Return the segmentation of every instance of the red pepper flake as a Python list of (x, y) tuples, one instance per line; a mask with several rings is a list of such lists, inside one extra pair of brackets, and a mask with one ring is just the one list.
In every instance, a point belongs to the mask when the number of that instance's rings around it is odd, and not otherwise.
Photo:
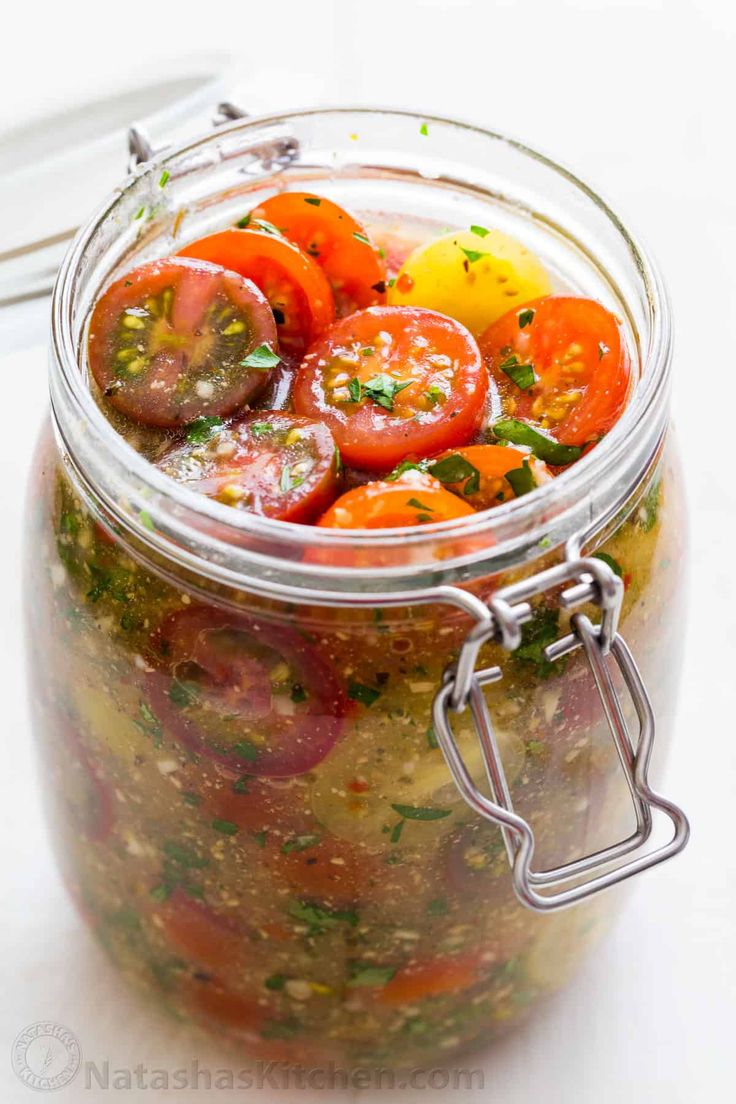
[(355, 778), (347, 784), (347, 788), (350, 792), (358, 794), (367, 792), (370, 788), (369, 783), (363, 779), (359, 778)]

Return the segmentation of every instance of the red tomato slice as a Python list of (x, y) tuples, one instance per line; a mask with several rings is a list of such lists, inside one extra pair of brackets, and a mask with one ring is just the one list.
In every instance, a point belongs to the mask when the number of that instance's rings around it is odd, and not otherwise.
[(300, 896), (336, 907), (343, 907), (356, 903), (367, 890), (371, 877), (377, 875), (377, 860), (365, 850), (345, 841), (332, 837), (321, 837), (319, 826), (315, 826), (314, 832), (291, 836), (272, 849), (266, 861), (277, 877), (285, 882)]
[(62, 794), (71, 818), (80, 835), (91, 842), (102, 842), (110, 837), (113, 827), (113, 804), (112, 795), (109, 787), (82, 747), (76, 736), (69, 735), (70, 754), (66, 755), (65, 783)]
[(268, 1007), (264, 1008), (255, 995), (251, 996), (241, 995), (227, 988), (219, 981), (195, 981), (186, 987), (185, 1003), (190, 1013), (197, 1019), (235, 1035), (247, 1037), (260, 1030), (268, 1018)]
[(384, 481), (367, 484), (344, 493), (317, 522), (318, 526), (346, 529), (378, 529), (413, 526), (450, 520), (474, 514), (475, 510), (455, 495), (444, 489), (439, 481), (420, 471), (408, 470), (395, 482)]
[[(440, 465), (447, 460), (444, 469), (438, 467), (437, 474), (444, 470), (446, 474), (440, 476), (442, 484), (478, 510), (492, 508), (525, 492), (531, 484), (538, 486), (554, 477), (545, 464), (527, 453), (514, 448), (497, 445), (477, 445), (446, 451), (433, 462)], [(510, 482), (506, 475), (517, 472), (521, 475), (521, 483), (514, 489), (514, 475)], [(462, 477), (453, 481), (454, 468), (463, 473)], [(527, 476), (524, 470), (525, 465), (530, 470)]]
[[(513, 309), (490, 326), (479, 340), (481, 351), (491, 374), (498, 384), (504, 415), (525, 421), (544, 430), (564, 445), (582, 446), (596, 441), (609, 430), (624, 410), (631, 385), (631, 366), (620, 328), (613, 314), (596, 301), (577, 297), (549, 296)], [(537, 381), (530, 386), (519, 386), (508, 374), (519, 376), (519, 367), (531, 366)]]
[(264, 389), (271, 372), (242, 366), (242, 361), (261, 345), (276, 349), (276, 330), (268, 302), (253, 283), (234, 273), (212, 265), (175, 258), (167, 258), (141, 265), (109, 287), (96, 304), (90, 324), (88, 343), (89, 364), (93, 377), (111, 404), (125, 415), (145, 424), (175, 428), (201, 415), (223, 416), (234, 412)]
[(384, 303), (386, 296), (386, 270), (385, 263), (371, 242), (363, 226), (341, 207), (327, 198), (304, 192), (282, 192), (271, 197), (251, 212), (251, 218), (267, 220), (316, 261), (324, 271), (332, 287), (339, 315), (344, 316), (358, 309)]
[(243, 953), (248, 945), (243, 934), (232, 921), (218, 916), (207, 906), (194, 900), (180, 889), (175, 889), (168, 900), (156, 907), (155, 913), (157, 924), (172, 947), (185, 956), (193, 964), (216, 974), (226, 974), (242, 963)]
[(191, 606), (169, 615), (150, 638), (158, 669), (149, 676), (154, 712), (182, 743), (239, 773), (278, 777), (305, 773), (322, 760), (340, 737), (347, 702), (329, 667), (296, 632), (236, 613), (206, 606)]
[(461, 324), (437, 312), (413, 307), (371, 307), (338, 322), (309, 351), (297, 373), (292, 396), (297, 413), (323, 420), (330, 428), (346, 463), (372, 471), (387, 471), (409, 456), (425, 456), (468, 441), (482, 422), (489, 379), (474, 338)]
[(229, 229), (193, 242), (180, 251), (180, 255), (209, 261), (239, 273), (253, 282), (263, 293), (270, 304), (275, 318), (280, 346), (283, 352), (297, 356), (331, 324), (335, 315), (334, 299), (327, 279), (319, 266), (293, 243), (278, 235), (255, 230)]
[(156, 464), (162, 471), (190, 489), (243, 511), (293, 522), (309, 522), (329, 505), (336, 496), (338, 484), (338, 460), (334, 441), (328, 428), (317, 421), (280, 412), (259, 412), (215, 431), (203, 441), (198, 439), (175, 445)]
[(459, 991), (471, 987), (483, 977), (483, 968), (478, 951), (442, 957), (427, 961), (421, 961), (400, 969), (384, 987), (376, 991), (376, 997), (382, 1003), (393, 1005), (413, 1004), (418, 1001)]

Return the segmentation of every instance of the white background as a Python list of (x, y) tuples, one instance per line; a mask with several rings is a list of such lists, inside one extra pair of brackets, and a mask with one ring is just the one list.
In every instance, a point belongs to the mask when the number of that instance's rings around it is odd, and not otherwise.
[[(626, 1101), (677, 1104), (732, 1099), (736, 1077), (736, 989), (734, 836), (736, 635), (734, 432), (736, 357), (731, 329), (736, 323), (736, 203), (734, 139), (736, 4), (711, 0), (497, 0), (287, 0), (100, 4), (16, 2), (4, 12), (0, 79), (0, 127), (15, 125), (163, 70), (175, 59), (201, 49), (236, 52), (241, 99), (256, 108), (351, 102), (395, 105), (465, 117), (524, 138), (572, 165), (612, 200), (657, 255), (674, 300), (677, 331), (675, 415), (684, 449), (692, 518), (692, 598), (678, 735), (663, 787), (687, 808), (694, 836), (686, 855), (642, 880), (613, 936), (564, 996), (524, 1031), (485, 1057), (487, 1101), (509, 1104), (622, 1104)], [(0, 1021), (0, 1099), (12, 1104), (34, 1098), (14, 1081), (6, 1056), (15, 1033), (35, 1019), (59, 1019), (78, 1034), (87, 1057), (121, 1066), (181, 1065), (191, 1053), (186, 1039), (123, 988), (75, 919), (51, 862), (36, 789), (24, 695), (18, 586), (24, 486), (34, 434), (45, 403), (44, 352), (46, 303), (0, 315), (2, 394), (1, 475), (4, 595), (0, 612), (0, 670), (4, 740), (0, 809), (3, 982)], [(121, 1092), (123, 1100), (231, 1100), (229, 1092), (162, 1094)], [(113, 1095), (72, 1086), (54, 1097), (61, 1102), (103, 1100)], [(223, 1059), (213, 1047), (197, 1045), (200, 1062), (216, 1066)], [(264, 1091), (262, 1099), (311, 1099), (311, 1093)]]

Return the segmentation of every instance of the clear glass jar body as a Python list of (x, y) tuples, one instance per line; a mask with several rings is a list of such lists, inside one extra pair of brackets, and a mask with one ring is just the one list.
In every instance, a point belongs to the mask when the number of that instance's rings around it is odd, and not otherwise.
[[(431, 702), (472, 623), (471, 617), (443, 604), (412, 604), (411, 587), (450, 581), (478, 598), (558, 560), (565, 540), (581, 528), (579, 490), (564, 483), (534, 511), (499, 508), (492, 532), (459, 530), (303, 548), (321, 535), (292, 526), (229, 529), (227, 516), (208, 516), (205, 505), (171, 501), (171, 490), (145, 483), (119, 444), (99, 437), (93, 409), (76, 419), (64, 365), (54, 364), (51, 377), (57, 430), (41, 443), (31, 494), (27, 590), (32, 697), (54, 835), (67, 881), (81, 909), (121, 969), (177, 1012), (242, 1041), (250, 1054), (314, 1065), (328, 1060), (363, 1065), (431, 1062), (506, 1030), (565, 980), (613, 912), (617, 892), (560, 914), (538, 916), (516, 902), (498, 829), (472, 813), (455, 789), (432, 731)], [(631, 800), (581, 652), (550, 665), (540, 649), (565, 631), (567, 616), (543, 595), (516, 654), (487, 644), (479, 662), (503, 665), (504, 679), (486, 690), (515, 807), (536, 830), (538, 866), (556, 865), (609, 844), (631, 830)], [(590, 549), (612, 557), (626, 584), (620, 629), (636, 655), (659, 717), (658, 742), (666, 741), (678, 671), (676, 627), (681, 617), (683, 518), (677, 467), (655, 424), (667, 422), (662, 392), (640, 417), (639, 447), (614, 464), (619, 489), (590, 482), (586, 513), (602, 523)], [(109, 272), (120, 203), (138, 203), (145, 180), (132, 183), (60, 279), (73, 284), (65, 323), (63, 295), (57, 295), (55, 357), (64, 357), (64, 323), (82, 347), (84, 310)], [(441, 208), (462, 186), (404, 177), (385, 150), (370, 150), (364, 164), (336, 169), (324, 179), (397, 214), (416, 210), (414, 195)], [(568, 242), (544, 258), (601, 298), (603, 265), (583, 262)], [(619, 300), (647, 388), (645, 319), (632, 295)], [(166, 210), (114, 263), (157, 249), (173, 212)], [(468, 717), (461, 715), (455, 729), (468, 766), (480, 782), (483, 764)], [(238, 686), (223, 683), (222, 657), (237, 658)], [(256, 187), (268, 187), (274, 163), (261, 155)], [(367, 599), (371, 589), (409, 595), (399, 604)], [(248, 123), (250, 150), (274, 129)], [(233, 196), (207, 173), (210, 192), (227, 205)], [(202, 219), (224, 221), (214, 202), (201, 200)], [(282, 597), (264, 583), (285, 578), (294, 592)], [(518, 218), (519, 195), (496, 217)], [(491, 202), (467, 184), (470, 205)], [(278, 730), (276, 762), (263, 750)], [(179, 167), (200, 163), (190, 150), (180, 154)], [(364, 126), (382, 123), (374, 113), (365, 113)], [(309, 174), (290, 160), (288, 172)]]

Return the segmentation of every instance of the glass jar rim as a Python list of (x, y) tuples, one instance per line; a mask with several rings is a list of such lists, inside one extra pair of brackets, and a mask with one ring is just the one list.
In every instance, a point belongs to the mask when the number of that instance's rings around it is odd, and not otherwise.
[[(632, 436), (645, 433), (650, 444), (637, 472), (640, 478), (659, 443), (665, 426), (672, 346), (671, 314), (665, 288), (650, 255), (598, 193), (550, 157), (506, 135), (446, 117), (377, 107), (329, 107), (277, 112), (240, 119), (165, 150), (128, 178), (79, 230), (59, 270), (52, 301), (51, 397), (55, 428), (73, 469), (120, 526), (164, 558), (175, 560), (216, 581), (248, 590), (256, 579), (284, 574), (292, 588), (354, 593), (366, 590), (408, 590), (498, 570), (500, 566), (532, 559), (581, 531), (581, 505), (597, 482), (625, 469)], [(177, 484), (132, 448), (104, 416), (85, 382), (74, 334), (75, 283), (95, 233), (143, 178), (157, 178), (178, 158), (192, 154), (225, 135), (248, 134), (293, 120), (328, 118), (336, 115), (404, 120), (420, 125), (455, 128), (505, 145), (562, 178), (599, 210), (623, 241), (643, 287), (649, 322), (646, 344), (639, 351), (641, 374), (623, 415), (591, 453), (534, 492), (469, 517), (399, 529), (338, 530), (285, 522), (235, 510)], [(70, 419), (84, 426), (84, 437), (93, 440), (96, 459), (116, 471), (125, 493), (114, 500), (104, 493), (76, 454)], [(340, 550), (381, 553), (399, 547), (417, 552), (410, 563), (340, 567)], [(447, 556), (461, 537), (465, 549), (472, 541), (474, 552)], [(419, 553), (430, 542), (439, 554), (421, 560)], [(630, 477), (613, 504), (620, 506), (632, 484)], [(314, 550), (314, 556), (293, 560), (296, 548)], [(250, 540), (266, 542), (267, 551), (246, 547)], [(204, 536), (203, 525), (218, 535)]]

